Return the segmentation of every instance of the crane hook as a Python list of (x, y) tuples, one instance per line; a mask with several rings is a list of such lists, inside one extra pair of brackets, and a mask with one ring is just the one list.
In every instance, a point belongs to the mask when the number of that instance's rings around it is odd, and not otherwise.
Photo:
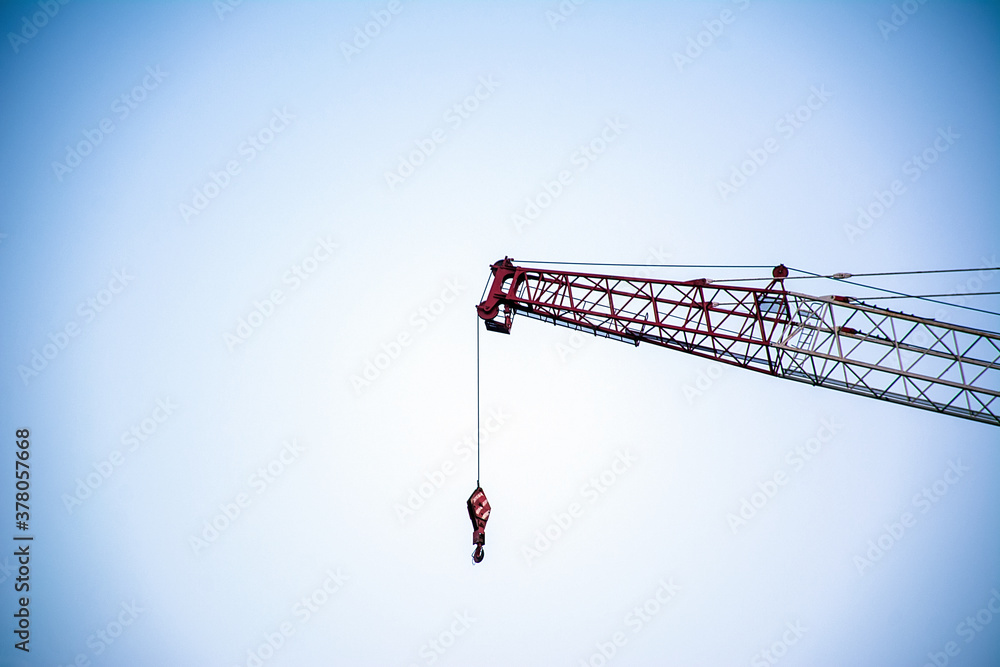
[(468, 512), (473, 525), (473, 544), (476, 545), (472, 556), (474, 563), (479, 563), (484, 559), (485, 527), (491, 511), (490, 505), (482, 488), (478, 486), (467, 501)]

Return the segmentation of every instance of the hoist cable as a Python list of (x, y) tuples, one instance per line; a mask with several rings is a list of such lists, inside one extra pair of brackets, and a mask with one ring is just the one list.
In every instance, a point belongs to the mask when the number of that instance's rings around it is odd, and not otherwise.
[(492, 277), (492, 273), (491, 271), (491, 275), (488, 277), (483, 290), (479, 303), (482, 303), (485, 299), (485, 295), (489, 287), (490, 281)]
[[(973, 307), (935, 300), (932, 296), (947, 296), (945, 295), (925, 295), (913, 296), (887, 289), (854, 282), (846, 278), (901, 275), (986, 271), (1000, 270), (1000, 267), (992, 267), (969, 269), (946, 269), (865, 273), (857, 274), (837, 274), (825, 275), (787, 267), (791, 271), (806, 274), (802, 276), (789, 276), (783, 279), (829, 278), (839, 282), (896, 295), (892, 298), (914, 298), (950, 307), (963, 309), (1000, 317), (1000, 313)], [(511, 260), (526, 265), (604, 266), (622, 267), (679, 268), (720, 269), (772, 269), (771, 265), (716, 265), (670, 264), (611, 263), (589, 262), (565, 262), (518, 260)], [(737, 282), (759, 280), (773, 280), (773, 278), (756, 277), (743, 279), (728, 279), (728, 282)], [(875, 298), (889, 298), (891, 297), (871, 297)]]
[[(813, 274), (798, 276), (787, 276), (783, 280), (810, 279), (829, 279), (842, 281), (846, 278), (880, 276), (922, 274), (962, 272), (991, 271), (995, 271), (1000, 270), (1000, 267), (985, 267), (976, 269), (952, 269), (917, 271), (908, 271), (850, 274), (851, 273), (822, 275), (823, 274)], [(751, 277), (747, 278), (726, 278), (726, 282), (769, 281), (774, 280), (774, 277)], [(790, 271), (803, 271), (789, 268)]]
[[(979, 267), (981, 268), (959, 269), (919, 270), (909, 271), (880, 272), (851, 274), (851, 277), (891, 276), (900, 275), (928, 274), (943, 273), (967, 272), (990, 271), (996, 271), (999, 267)], [(831, 278), (836, 279), (836, 274), (825, 276), (815, 276), (818, 277)]]
[[(480, 319), (477, 309), (476, 320), (476, 329), (477, 333), (476, 340), (476, 402), (477, 424), (476, 436), (477, 450), (477, 489), (480, 485), (480, 435), (481, 431), (480, 424), (480, 341)], [(485, 295), (489, 287), (492, 276), (492, 272), (486, 282), (479, 303), (482, 303), (485, 299)]]
[[(873, 296), (868, 298), (889, 299), (912, 298), (916, 298), (921, 299), (931, 297), (956, 297), (975, 296), (1000, 295), (1000, 291), (993, 291), (991, 292), (980, 292), (958, 293), (931, 294), (917, 295), (893, 296)], [(867, 297), (851, 297), (861, 299), (866, 298)]]
[[(932, 298), (918, 296), (912, 297), (901, 292), (859, 283), (844, 279), (837, 281), (843, 283), (896, 295), (900, 297), (915, 298), (945, 306), (969, 310), (1000, 317), (1000, 313), (978, 308), (945, 302), (936, 300)], [(806, 271), (798, 269), (793, 269), (799, 272), (810, 274), (816, 277), (826, 277)], [(881, 297), (871, 297), (875, 299)]]
[(536, 264), (559, 265), (607, 266), (634, 267), (665, 268), (701, 268), (724, 269), (772, 269), (773, 265), (705, 265), (683, 264), (657, 264), (635, 263), (609, 263), (587, 262), (561, 262), (545, 261), (511, 260), (527, 265)]
[(476, 329), (477, 333), (476, 340), (476, 400), (477, 422), (477, 431), (476, 435), (477, 445), (477, 489), (480, 485), (480, 415), (480, 350), (479, 343), (480, 333), (479, 318), (477, 312), (476, 321)]
[[(692, 268), (715, 269), (772, 269), (774, 265), (714, 265), (680, 264), (619, 263), (538, 261), (528, 260), (511, 260), (525, 264), (603, 266), (638, 267), (661, 268)], [(921, 270), (822, 275), (794, 269), (810, 275), (800, 276), (790, 276), (785, 279), (800, 279), (825, 278), (842, 280), (848, 277), (865, 277), (928, 274), (989, 271), (998, 271), (1000, 267), (980, 267), (976, 268)], [(772, 280), (767, 277), (756, 277), (738, 280)]]

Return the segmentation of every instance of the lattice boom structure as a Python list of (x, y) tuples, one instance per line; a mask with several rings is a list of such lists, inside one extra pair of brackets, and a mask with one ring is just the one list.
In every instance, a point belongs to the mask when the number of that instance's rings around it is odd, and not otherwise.
[(493, 280), (478, 310), (488, 330), (509, 334), (515, 313), (632, 344), (649, 343), (776, 376), (1000, 426), (1000, 335), (850, 302), (845, 297), (817, 297), (785, 291), (783, 282), (788, 270), (779, 265), (766, 288), (715, 284), (703, 279), (686, 282), (570, 272), (515, 266), (509, 257), (492, 265)]

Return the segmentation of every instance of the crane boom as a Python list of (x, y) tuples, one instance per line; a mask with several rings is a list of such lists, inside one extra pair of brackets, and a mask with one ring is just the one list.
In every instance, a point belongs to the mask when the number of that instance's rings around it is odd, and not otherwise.
[(788, 379), (1000, 426), (1000, 335), (993, 333), (883, 309), (838, 296), (820, 297), (786, 291), (783, 281), (789, 271), (783, 266), (776, 267), (766, 288), (718, 284), (705, 279), (679, 281), (573, 272), (518, 266), (508, 257), (491, 265), (492, 280), (478, 311), (488, 330), (509, 334), (515, 313), (632, 344), (648, 343)]

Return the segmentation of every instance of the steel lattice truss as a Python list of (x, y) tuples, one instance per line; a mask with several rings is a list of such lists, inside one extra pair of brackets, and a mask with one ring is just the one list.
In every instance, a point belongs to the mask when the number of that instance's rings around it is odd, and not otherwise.
[(1000, 426), (1000, 335), (898, 313), (833, 297), (821, 298), (786, 291), (781, 280), (788, 274), (782, 266), (774, 270), (775, 279), (765, 288), (713, 284), (705, 279), (685, 282), (556, 271), (516, 266), (507, 258), (493, 265), (493, 281), (478, 311), (489, 330), (509, 333), (514, 313), (637, 345), (645, 342), (780, 377), (983, 422)]
[(783, 377), (993, 424), (1000, 424), (1000, 335), (863, 305), (788, 293), (791, 317), (782, 337), (773, 344), (786, 353), (782, 358)]

